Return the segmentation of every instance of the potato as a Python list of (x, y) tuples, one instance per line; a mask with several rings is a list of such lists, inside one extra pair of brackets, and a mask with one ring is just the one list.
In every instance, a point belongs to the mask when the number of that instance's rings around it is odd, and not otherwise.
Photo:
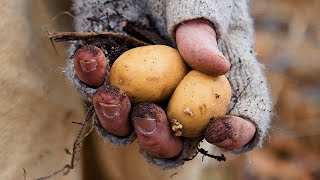
[(158, 102), (169, 98), (172, 94), (179, 83), (187, 73), (187, 67), (179, 53), (176, 49), (163, 45), (152, 45), (148, 46), (144, 46), (131, 49), (122, 54), (119, 58), (117, 58), (110, 70), (110, 84), (124, 91), (129, 97), (132, 102)]
[(169, 102), (167, 112), (168, 118), (171, 124), (172, 129), (175, 133), (176, 136), (193, 137), (197, 137), (201, 135), (205, 128), (208, 124), (211, 118), (216, 118), (221, 117), (226, 115), (231, 98), (231, 88), (228, 79), (224, 76), (211, 76), (207, 75), (195, 70), (193, 70), (187, 74), (179, 84), (173, 94)]

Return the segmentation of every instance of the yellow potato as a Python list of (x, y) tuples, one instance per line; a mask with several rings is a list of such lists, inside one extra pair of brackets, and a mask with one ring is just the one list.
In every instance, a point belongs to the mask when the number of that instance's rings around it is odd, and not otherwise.
[(168, 118), (171, 123), (172, 130), (175, 131), (175, 135), (179, 136), (192, 137), (197, 137), (201, 135), (205, 128), (208, 124), (211, 118), (216, 118), (224, 116), (227, 112), (228, 108), (231, 98), (231, 88), (228, 79), (224, 76), (219, 76), (215, 77), (204, 74), (195, 70), (193, 70), (187, 74), (179, 84), (173, 94), (169, 102), (168, 108), (167, 112)]
[(130, 98), (131, 102), (158, 102), (169, 98), (172, 94), (179, 83), (187, 73), (187, 67), (182, 58), (177, 50), (168, 46), (160, 45), (150, 45), (131, 49), (122, 54), (113, 64), (110, 71), (110, 84), (123, 90)]

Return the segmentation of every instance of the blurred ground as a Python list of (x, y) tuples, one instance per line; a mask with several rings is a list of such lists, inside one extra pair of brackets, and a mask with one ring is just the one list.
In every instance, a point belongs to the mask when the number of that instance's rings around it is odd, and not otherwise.
[(258, 149), (245, 155), (235, 156), (229, 155), (229, 162), (216, 166), (212, 166), (208, 168), (203, 177), (204, 180), (215, 179), (244, 179), (248, 180), (252, 179), (273, 180), (299, 180), (320, 179), (320, 134), (320, 79), (318, 79), (320, 72), (320, 0), (256, 0), (252, 2), (252, 13), (255, 19), (256, 35), (256, 42), (255, 47), (259, 60), (266, 65), (268, 78), (270, 84), (275, 111), (272, 127), (269, 138), (262, 149)]

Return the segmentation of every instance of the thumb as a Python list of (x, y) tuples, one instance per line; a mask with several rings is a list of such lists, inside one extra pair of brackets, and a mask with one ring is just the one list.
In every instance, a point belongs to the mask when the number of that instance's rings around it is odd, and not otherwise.
[(214, 75), (222, 75), (228, 72), (230, 68), (230, 63), (219, 50), (217, 45), (216, 34), (214, 29), (212, 25), (208, 21), (201, 19), (194, 19), (196, 20), (187, 21), (179, 25), (176, 30), (176, 41), (178, 49), (181, 55), (184, 59), (187, 64), (192, 68), (207, 74)]

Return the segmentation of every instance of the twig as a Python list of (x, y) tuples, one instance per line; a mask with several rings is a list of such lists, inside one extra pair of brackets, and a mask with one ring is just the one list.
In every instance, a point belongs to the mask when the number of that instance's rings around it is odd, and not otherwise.
[(221, 156), (218, 156), (207, 153), (209, 152), (207, 151), (202, 148), (197, 147), (198, 152), (199, 152), (204, 155), (203, 156), (202, 158), (205, 156), (216, 159), (216, 160), (220, 162), (221, 161), (226, 161), (226, 156), (225, 158), (224, 154), (221, 154)]
[(72, 121), (72, 124), (76, 124), (82, 126), (83, 126), (83, 123), (79, 123), (79, 122)]
[(201, 148), (200, 147), (200, 143), (203, 142), (203, 138), (204, 140), (203, 136), (202, 138), (198, 143), (196, 147), (197, 151), (191, 158), (183, 159), (186, 161), (190, 161), (194, 159), (198, 154), (199, 153), (201, 153), (203, 155), (202, 160), (203, 161), (204, 156), (205, 156), (216, 159), (216, 160), (220, 162), (221, 161), (226, 161), (226, 156), (225, 158), (224, 154), (221, 154), (221, 156), (218, 156), (210, 154), (205, 149)]
[(56, 171), (50, 175), (36, 179), (39, 180), (43, 180), (48, 179), (58, 174), (63, 173), (63, 175), (65, 175), (69, 172), (71, 167), (70, 166), (69, 164), (65, 165), (62, 169)]
[(92, 126), (88, 132), (84, 135), (82, 139), (79, 140), (79, 144), (80, 143), (89, 135), (90, 135), (91, 131), (92, 132), (94, 128), (93, 124)]
[(23, 169), (23, 174), (24, 180), (26, 180), (26, 171), (24, 167)]
[(132, 36), (147, 42), (153, 44), (157, 44), (168, 45), (170, 44), (159, 35), (154, 31), (150, 30), (152, 29), (145, 28), (141, 28), (138, 26), (134, 24), (136, 23), (127, 22), (127, 24), (123, 29), (125, 32)]
[(231, 112), (235, 107), (243, 92), (245, 91), (252, 81), (252, 78), (240, 93), (239, 96), (236, 97), (235, 102), (232, 107), (228, 112), (227, 114), (230, 114)]
[(71, 153), (69, 149), (65, 148), (65, 153), (69, 155), (71, 155)]
[[(54, 41), (51, 37), (50, 40), (50, 41), (54, 49), (56, 54), (59, 55)], [(45, 30), (48, 37), (50, 35), (49, 31), (47, 27), (45, 27)]]
[(169, 178), (171, 178), (178, 174), (176, 171), (174, 174), (173, 172), (172, 176), (171, 174)]
[(126, 39), (136, 42), (141, 45), (146, 45), (148, 44), (144, 42), (132, 37), (122, 34), (110, 32), (57, 32), (49, 35), (46, 37), (56, 42), (67, 41), (79, 40), (83, 40), (88, 38), (101, 37), (114, 37)]
[[(72, 150), (70, 163), (65, 165), (64, 167), (58, 170), (47, 176), (41, 177), (36, 180), (41, 180), (48, 179), (58, 174), (62, 173), (63, 175), (67, 175), (75, 166), (75, 161), (77, 160), (76, 155), (80, 152), (79, 148), (81, 147), (81, 143), (84, 139), (86, 137), (92, 132), (93, 127), (91, 127), (89, 131), (84, 135), (82, 135), (84, 131), (86, 124), (91, 120), (94, 113), (94, 108), (92, 107), (90, 107), (86, 115), (85, 119), (81, 125), (80, 129), (73, 144), (73, 148)], [(82, 137), (84, 138), (81, 138)]]

